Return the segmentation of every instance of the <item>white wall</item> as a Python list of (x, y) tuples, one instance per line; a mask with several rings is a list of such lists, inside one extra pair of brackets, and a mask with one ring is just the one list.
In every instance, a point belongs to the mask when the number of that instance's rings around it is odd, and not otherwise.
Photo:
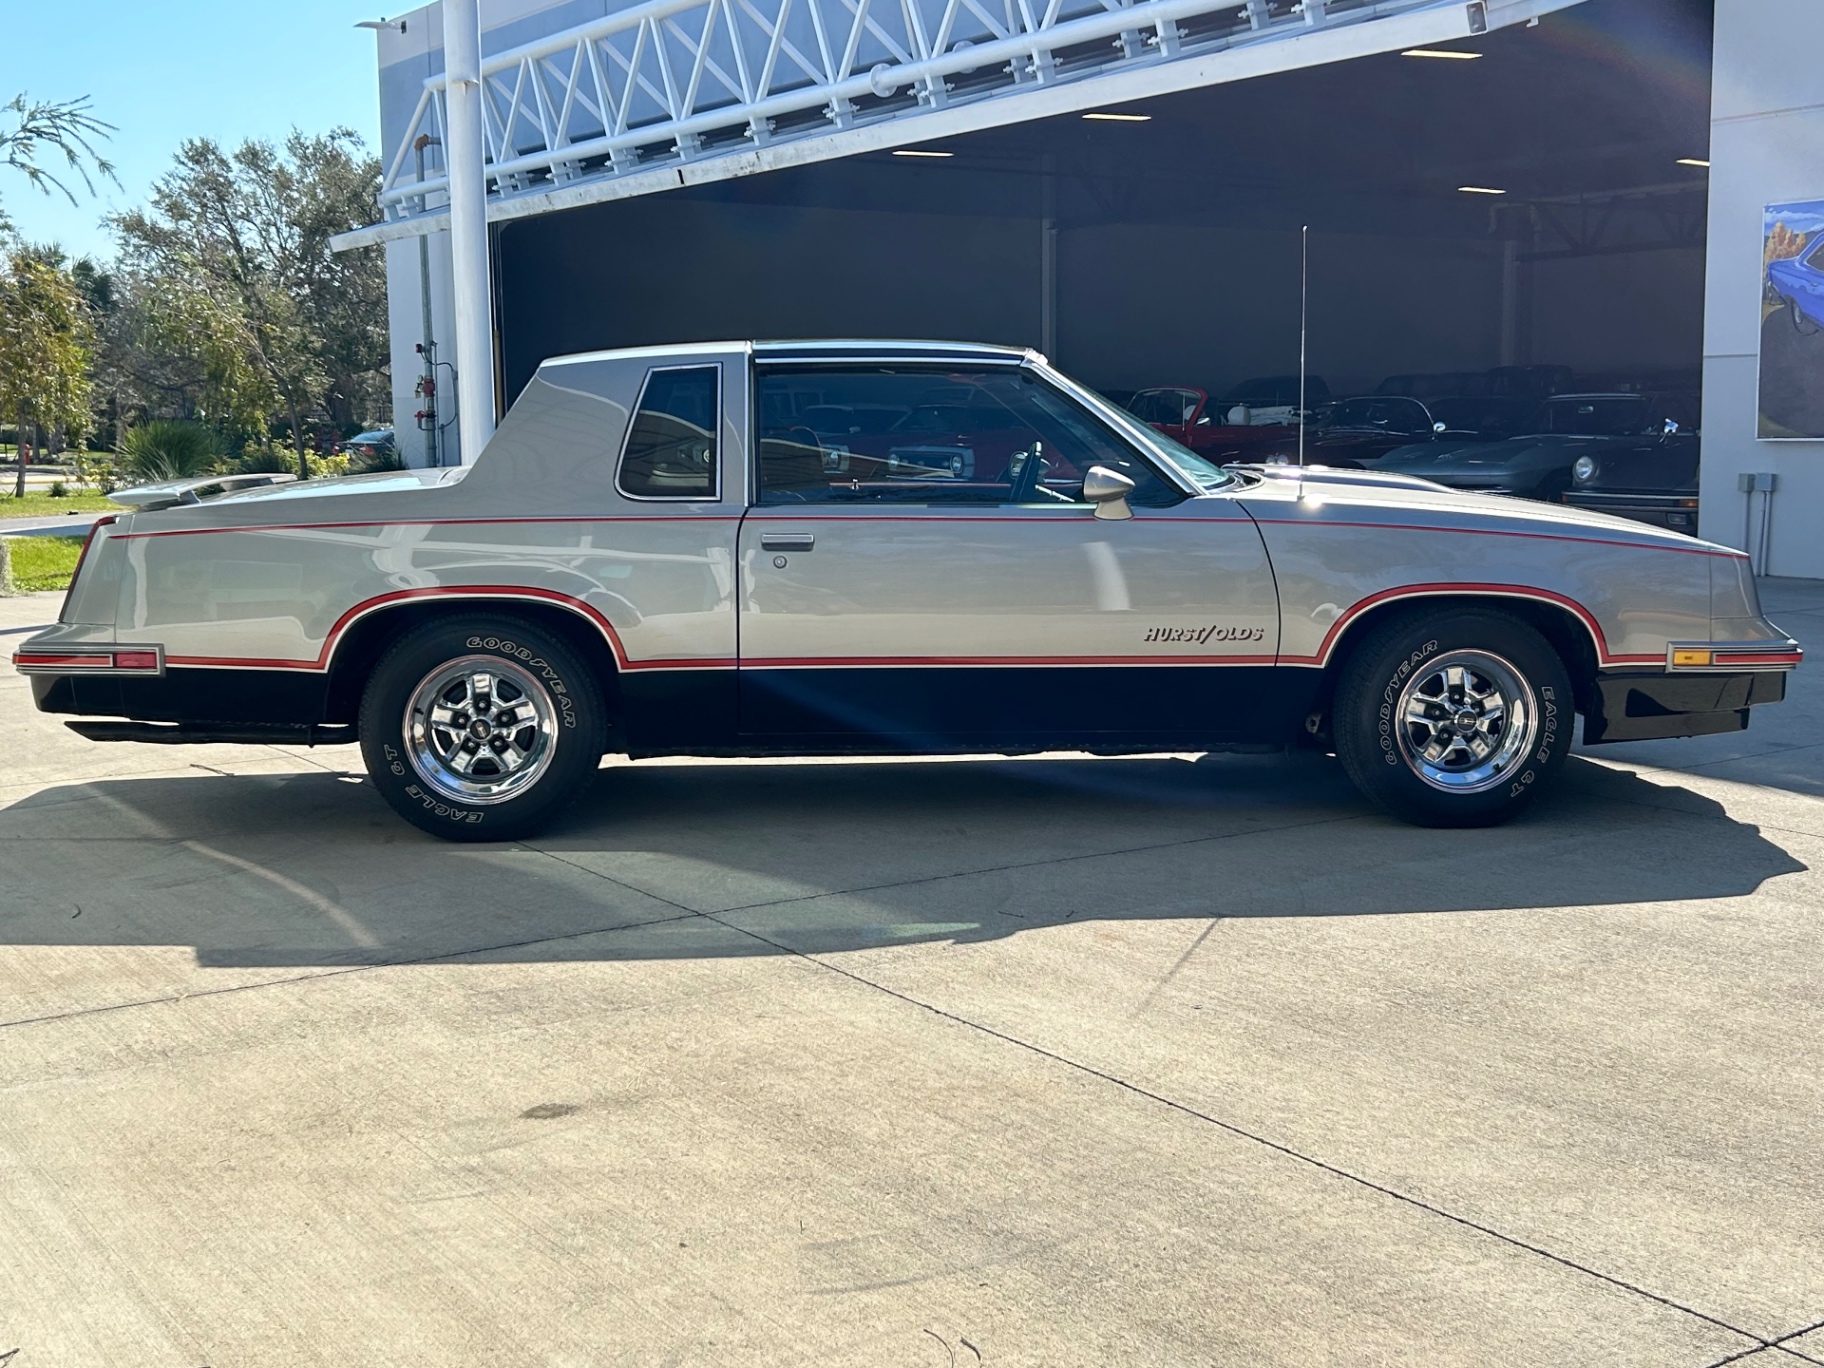
[[(409, 467), (431, 465), (431, 434), (419, 431), (413, 415), (427, 404), (414, 390), (423, 371), (421, 358), (415, 349), (423, 336), (419, 242), (428, 243), (432, 301), (432, 324), (440, 360), (454, 360), (449, 234), (432, 232), (428, 237), (395, 241), (385, 244), (394, 426), (400, 454)], [(455, 416), (456, 388), (448, 365), (438, 367), (436, 407), (442, 432), (443, 465), (459, 464), (459, 448)]]
[(1710, 156), (1712, 161), (1706, 289), (1701, 533), (1729, 545), (1743, 546), (1744, 495), (1737, 490), (1737, 476), (1751, 470), (1777, 474), (1769, 574), (1824, 579), (1824, 442), (1757, 440), (1756, 434), (1764, 205), (1824, 198), (1824, 79), (1819, 75), (1818, 54), (1824, 50), (1824, 4), (1817, 0), (1717, 0)]

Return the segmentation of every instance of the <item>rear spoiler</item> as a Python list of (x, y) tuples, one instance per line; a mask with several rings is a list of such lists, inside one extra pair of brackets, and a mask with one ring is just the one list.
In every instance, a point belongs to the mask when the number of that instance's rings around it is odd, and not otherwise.
[(235, 491), (297, 481), (296, 474), (274, 472), (227, 475), (214, 475), (150, 484), (114, 491), (106, 496), (113, 502), (142, 511), (148, 511), (196, 503)]

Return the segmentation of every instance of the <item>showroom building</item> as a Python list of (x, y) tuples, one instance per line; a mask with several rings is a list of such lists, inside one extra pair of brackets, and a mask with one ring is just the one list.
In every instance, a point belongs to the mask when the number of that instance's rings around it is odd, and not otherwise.
[[(1245, 379), (1297, 371), (1303, 318), (1309, 370), (1337, 396), (1431, 375), (1573, 376), (1577, 388), (1682, 394), (1702, 402), (1701, 534), (1753, 550), (1766, 573), (1824, 577), (1823, 472), (1824, 332), (1802, 305), (1813, 234), (1824, 235), (1824, 101), (1805, 57), (1824, 41), (1824, 7), (1811, 0), (1156, 0), (908, 0), (888, 7), (855, 0), (484, 0), (480, 9), (494, 399), (504, 409), (544, 356), (616, 346), (750, 336), (915, 336), (1026, 344), (1105, 392), (1183, 384), (1221, 393)], [(414, 465), (458, 461), (440, 13), (435, 4), (379, 27), (385, 221), (344, 244), (386, 244), (400, 449)]]

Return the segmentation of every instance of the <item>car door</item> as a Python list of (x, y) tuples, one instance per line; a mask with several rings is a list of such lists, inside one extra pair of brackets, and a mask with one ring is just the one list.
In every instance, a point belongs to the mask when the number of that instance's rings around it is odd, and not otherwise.
[[(763, 749), (937, 751), (1188, 744), (1250, 737), (1278, 725), (1272, 687), (1278, 631), (1277, 599), (1261, 536), (1246, 512), (1228, 497), (1190, 497), (1111, 422), (1028, 366), (1008, 363), (837, 363), (756, 363), (756, 482), (739, 537), (740, 726), (747, 744)], [(1080, 489), (1089, 465), (1107, 465), (1135, 481), (1131, 520), (1099, 519)], [(846, 407), (889, 417), (842, 432), (816, 430), (801, 418)], [(956, 410), (940, 425), (926, 418), (927, 406), (941, 402)]]

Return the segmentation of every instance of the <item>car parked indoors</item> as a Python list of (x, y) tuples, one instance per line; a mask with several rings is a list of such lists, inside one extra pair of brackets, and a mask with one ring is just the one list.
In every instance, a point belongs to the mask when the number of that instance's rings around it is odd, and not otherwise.
[[(1529, 399), (1453, 396), (1424, 402), (1410, 397), (1375, 395), (1341, 400), (1330, 406), (1304, 436), (1304, 462), (1344, 468), (1374, 468), (1387, 453), (1418, 444), (1433, 444), (1438, 451), (1512, 435), (1529, 425), (1538, 406)], [(1296, 436), (1280, 436), (1263, 455), (1254, 457), (1279, 465), (1297, 460), (1300, 447)]]
[(1323, 376), (1309, 374), (1303, 377), (1293, 374), (1248, 379), (1233, 387), (1217, 401), (1217, 421), (1236, 426), (1295, 424), (1299, 421), (1301, 399), (1305, 412), (1331, 401), (1331, 392)]
[(1698, 528), (1701, 439), (1695, 428), (1664, 432), (1658, 438), (1586, 453), (1576, 458), (1572, 468), (1572, 487), (1562, 498), (1570, 506), (1604, 512), (1695, 536)]
[(1669, 445), (1690, 444), (1694, 452), (1697, 439), (1694, 430), (1697, 405), (1694, 396), (1609, 393), (1555, 396), (1539, 405), (1529, 431), (1502, 439), (1442, 447), (1422, 442), (1391, 451), (1375, 468), (1414, 475), (1458, 489), (1558, 502), (1572, 487), (1574, 465), (1586, 454), (1599, 460), (1616, 453), (1657, 451)]
[(1123, 407), (1178, 443), (1215, 461), (1260, 461), (1266, 451), (1282, 439), (1288, 427), (1296, 431), (1296, 417), (1289, 424), (1276, 422), (1243, 423), (1226, 420), (1239, 414), (1201, 388), (1188, 386), (1161, 386), (1133, 392)]

